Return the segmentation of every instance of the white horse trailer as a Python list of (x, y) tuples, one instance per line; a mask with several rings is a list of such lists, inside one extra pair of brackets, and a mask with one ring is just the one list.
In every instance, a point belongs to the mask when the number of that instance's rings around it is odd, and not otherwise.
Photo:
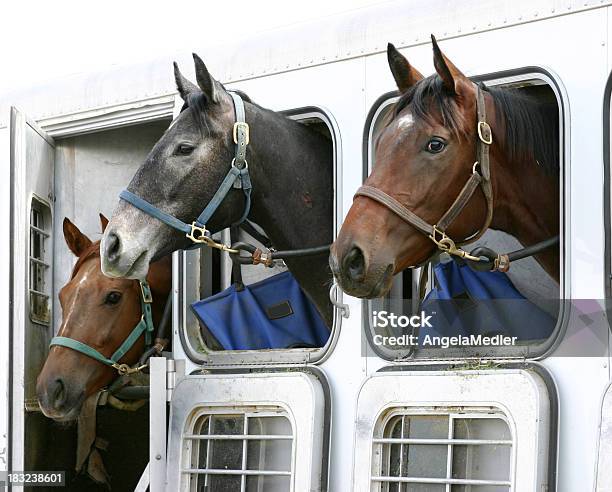
[[(429, 1), (393, 2), (270, 33), (224, 48), (194, 46), (213, 74), (229, 88), (244, 90), (255, 102), (327, 131), (334, 142), (336, 233), (351, 204), (353, 195), (373, 165), (372, 137), (397, 95), (385, 56), (387, 42), (393, 42), (422, 73), (433, 73), (430, 33), (434, 33), (446, 54), (467, 74), (493, 85), (509, 85), (554, 99), (559, 107), (561, 262), (560, 300), (593, 300), (583, 309), (565, 303), (551, 338), (520, 352), (500, 350), (496, 357), (481, 359), (450, 351), (448, 356), (415, 353), (407, 358), (369, 346), (370, 303), (335, 292), (336, 316), (330, 340), (322, 348), (256, 351), (224, 351), (208, 349), (188, 304), (208, 293), (213, 280), (222, 288), (230, 283), (227, 258), (212, 265), (209, 252), (176, 252), (173, 261), (173, 352), (165, 359), (155, 359), (151, 368), (149, 464), (139, 486), (150, 490), (365, 491), (612, 491), (612, 399), (608, 325), (601, 309), (593, 308), (612, 296), (612, 242), (610, 190), (610, 130), (612, 2), (586, 0), (468, 0), (461, 2)], [(54, 430), (35, 411), (34, 382), (60, 318), (56, 293), (68, 278), (74, 257), (62, 246), (61, 221), (67, 215), (91, 237), (98, 237), (97, 212), (111, 215), (119, 193), (182, 105), (175, 89), (170, 58), (61, 80), (7, 97), (0, 105), (0, 158), (6, 173), (0, 183), (2, 243), (1, 291), (8, 294), (0, 308), (7, 329), (0, 350), (1, 366), (10, 368), (0, 380), (7, 403), (0, 411), (0, 461), (10, 471), (35, 467), (38, 442)], [(387, 301), (407, 296), (415, 284), (407, 273)], [(183, 53), (175, 57), (185, 74), (191, 74), (191, 55)]]

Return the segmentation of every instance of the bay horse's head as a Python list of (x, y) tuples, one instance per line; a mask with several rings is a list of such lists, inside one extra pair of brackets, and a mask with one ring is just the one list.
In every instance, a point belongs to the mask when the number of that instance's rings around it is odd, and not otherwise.
[[(429, 224), (435, 224), (447, 212), (473, 172), (477, 137), (477, 85), (469, 79), (443, 54), (432, 36), (436, 74), (425, 78), (390, 44), (388, 48), (388, 59), (391, 70), (400, 92), (400, 99), (395, 105), (385, 127), (381, 131), (375, 142), (375, 166), (365, 184), (383, 191)], [(390, 289), (393, 275), (411, 266), (419, 265), (431, 256), (436, 246), (427, 235), (402, 219), (385, 206), (367, 196), (356, 196), (331, 251), (330, 265), (341, 287), (351, 295), (370, 298), (382, 296)], [(469, 237), (481, 228), (487, 216), (487, 205), (483, 193), (476, 191), (446, 231), (449, 236), (459, 241)], [(493, 108), (488, 108), (490, 115), (494, 115)]]
[[(197, 86), (183, 77), (175, 63), (174, 67), (176, 83), (180, 95), (185, 103), (183, 109), (153, 148), (130, 182), (127, 190), (164, 212), (190, 224), (213, 196), (230, 168), (235, 150), (232, 134), (235, 117), (232, 98), (220, 83), (213, 78), (200, 58), (194, 54)], [(102, 267), (105, 274), (118, 277), (143, 278), (147, 271), (150, 262), (191, 243), (184, 234), (159, 221), (122, 199), (114, 212), (102, 241)], [(239, 219), (244, 208), (244, 197), (241, 190), (232, 189), (225, 197), (206, 227), (213, 231), (222, 229)]]
[[(58, 335), (79, 341), (109, 357), (119, 348), (141, 319), (140, 284), (135, 280), (109, 278), (102, 273), (101, 266), (99, 241), (93, 242), (65, 217), (63, 225), (64, 237), (69, 248), (78, 258), (69, 281), (60, 291), (59, 298), (62, 310), (62, 322)], [(40, 406), (45, 415), (56, 420), (67, 421), (76, 418), (85, 399), (110, 383), (117, 375), (116, 370), (82, 353), (64, 346), (52, 346), (37, 382), (37, 394)], [(151, 265), (147, 277), (153, 296), (153, 311), (156, 319), (167, 297), (171, 284), (171, 263), (169, 257)], [(144, 336), (141, 336), (120, 361), (133, 365), (144, 352)], [(106, 227), (107, 221), (101, 214), (102, 230)]]

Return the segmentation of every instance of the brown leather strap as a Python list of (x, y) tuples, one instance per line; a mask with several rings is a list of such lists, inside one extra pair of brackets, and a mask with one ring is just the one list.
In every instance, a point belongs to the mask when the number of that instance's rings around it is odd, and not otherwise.
[(481, 186), (486, 201), (487, 209), (487, 214), (484, 223), (479, 232), (463, 241), (465, 242), (472, 242), (477, 240), (484, 234), (491, 224), (493, 215), (493, 194), (490, 167), (489, 148), (493, 141), (493, 137), (491, 127), (487, 122), (486, 113), (486, 104), (483, 90), (479, 85), (477, 88), (477, 115), (478, 119), (477, 126), (477, 161), (480, 172), (483, 179)]
[(362, 186), (356, 191), (355, 196), (365, 196), (379, 202), (401, 218), (401, 219), (417, 228), (421, 232), (428, 235), (433, 234), (433, 226), (422, 219), (394, 198), (375, 187), (365, 185)]
[(475, 171), (474, 171), (453, 203), (439, 221), (436, 226), (440, 231), (445, 231), (456, 218), (462, 210), (463, 210), (482, 181), (482, 177)]

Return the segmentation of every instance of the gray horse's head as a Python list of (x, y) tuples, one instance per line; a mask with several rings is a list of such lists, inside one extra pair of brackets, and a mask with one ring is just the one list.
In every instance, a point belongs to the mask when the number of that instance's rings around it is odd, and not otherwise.
[[(194, 54), (195, 69), (197, 86), (183, 77), (175, 63), (175, 77), (178, 90), (185, 103), (184, 108), (153, 148), (129, 184), (128, 190), (165, 212), (189, 224), (195, 219), (214, 194), (230, 168), (234, 152), (232, 133), (235, 116), (232, 99), (220, 83), (213, 78), (200, 58)], [(184, 235), (122, 200), (114, 212), (101, 242), (102, 268), (105, 274), (117, 277), (144, 278), (151, 262), (168, 253), (186, 246), (189, 241)], [(224, 228), (239, 218), (244, 207), (242, 190), (231, 190), (206, 227), (213, 230)]]

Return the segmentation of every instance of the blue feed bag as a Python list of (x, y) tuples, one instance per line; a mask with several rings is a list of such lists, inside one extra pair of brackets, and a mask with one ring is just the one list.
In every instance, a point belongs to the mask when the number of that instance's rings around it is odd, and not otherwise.
[(330, 332), (314, 305), (306, 296), (291, 273), (286, 271), (253, 284), (238, 288), (236, 284), (215, 295), (193, 303), (191, 307), (200, 321), (225, 350), (246, 350), (306, 347), (323, 347), (328, 340)]
[(475, 271), (465, 264), (460, 264), (455, 261), (437, 264), (434, 268), (435, 286), (424, 299), (421, 307), (428, 313), (435, 312), (431, 322), (433, 328), (422, 329), (419, 335), (447, 336), (468, 335), (492, 335), (499, 334), (518, 337), (519, 341), (543, 339), (549, 337), (556, 325), (556, 319), (523, 296), (516, 288), (505, 273), (485, 271)]

